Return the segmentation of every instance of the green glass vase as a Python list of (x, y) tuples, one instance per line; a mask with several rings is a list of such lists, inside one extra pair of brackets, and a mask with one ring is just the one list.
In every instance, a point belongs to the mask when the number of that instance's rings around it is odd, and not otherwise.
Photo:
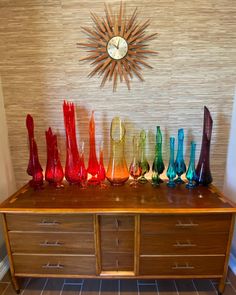
[(175, 181), (178, 184), (182, 184), (185, 182), (181, 179), (181, 175), (185, 173), (186, 171), (186, 166), (184, 161), (183, 152), (184, 133), (184, 131), (182, 128), (178, 130), (178, 147), (176, 159), (175, 163), (175, 167), (176, 173), (178, 177)]
[(170, 187), (175, 187), (176, 185), (174, 180), (176, 176), (176, 173), (174, 159), (174, 151), (175, 143), (175, 139), (174, 137), (170, 137), (170, 156), (169, 163), (167, 171), (167, 176), (169, 179), (168, 183), (166, 184)]
[(141, 177), (139, 179), (139, 183), (144, 184), (148, 182), (148, 181), (145, 176), (145, 174), (149, 172), (150, 168), (149, 164), (146, 157), (146, 134), (145, 130), (142, 130), (140, 133), (139, 146), (140, 144), (140, 165), (142, 170), (141, 175)]
[(191, 143), (190, 159), (188, 169), (186, 175), (186, 179), (187, 177), (188, 183), (186, 184), (186, 188), (191, 189), (195, 187), (196, 185), (197, 176), (195, 168), (195, 158), (196, 144), (193, 140)]
[(157, 126), (156, 129), (156, 139), (155, 152), (155, 156), (154, 161), (152, 167), (152, 183), (154, 186), (158, 186), (161, 183), (163, 183), (163, 181), (160, 177), (160, 176), (163, 172), (165, 168), (162, 156), (162, 135), (161, 131), (160, 126)]

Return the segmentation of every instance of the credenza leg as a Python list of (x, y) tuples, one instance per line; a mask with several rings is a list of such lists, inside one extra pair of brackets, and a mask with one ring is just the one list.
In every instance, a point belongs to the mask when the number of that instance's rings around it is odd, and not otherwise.
[(17, 294), (21, 293), (20, 292), (20, 287), (18, 279), (14, 276), (11, 276), (13, 286)]
[(224, 291), (225, 287), (225, 278), (223, 278), (219, 281), (218, 290), (218, 295), (222, 295)]

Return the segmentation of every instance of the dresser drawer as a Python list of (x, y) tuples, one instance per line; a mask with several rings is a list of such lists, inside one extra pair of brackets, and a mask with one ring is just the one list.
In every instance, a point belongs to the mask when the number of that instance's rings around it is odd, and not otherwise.
[(95, 254), (94, 237), (94, 233), (41, 233), (9, 232), (10, 242), (12, 252), (22, 253), (49, 254)]
[(106, 231), (108, 232), (103, 231), (105, 232), (101, 232), (101, 238), (100, 236), (101, 242), (101, 247), (102, 251), (107, 252), (132, 252), (133, 254), (134, 248), (134, 232), (132, 231), (120, 231), (114, 232)]
[(65, 231), (66, 232), (94, 232), (93, 221), (93, 215), (61, 214), (6, 214), (7, 224), (8, 230), (13, 231), (46, 231), (61, 232)]
[(52, 255), (54, 256), (48, 255), (23, 255), (13, 254), (13, 260), (15, 272), (17, 274), (41, 274), (48, 275), (46, 274), (77, 275), (96, 275), (96, 264), (94, 256), (68, 256)]
[(222, 275), (224, 266), (224, 262), (225, 258), (224, 256), (198, 256), (193, 257), (189, 256), (187, 257), (181, 256), (183, 257), (140, 257), (140, 275), (164, 275), (162, 276), (169, 275), (177, 276), (184, 275)]
[(102, 271), (134, 271), (134, 257), (132, 253), (128, 254), (110, 253), (102, 253)]
[(228, 235), (220, 233), (218, 234), (195, 234), (187, 233), (189, 234), (181, 233), (176, 234), (145, 234), (141, 235), (140, 246), (140, 254), (149, 255), (186, 255), (209, 254), (225, 254), (227, 246), (228, 239)]
[(193, 214), (189, 215), (164, 215), (166, 216), (160, 215), (153, 215), (149, 216), (145, 215), (141, 215), (141, 233), (164, 233), (173, 232), (177, 233), (184, 232), (199, 232), (203, 233), (222, 232), (228, 233), (230, 228), (231, 218), (231, 214), (212, 214), (200, 215)]
[(105, 216), (100, 216), (100, 230), (114, 231), (130, 230), (134, 230), (134, 217), (132, 216), (127, 216), (117, 215), (107, 216), (103, 215)]

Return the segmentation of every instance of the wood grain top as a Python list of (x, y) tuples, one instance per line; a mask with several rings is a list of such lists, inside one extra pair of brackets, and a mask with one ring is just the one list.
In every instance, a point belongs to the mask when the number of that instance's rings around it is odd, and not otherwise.
[(228, 200), (213, 186), (208, 188), (200, 186), (192, 190), (187, 190), (183, 184), (174, 188), (168, 188), (165, 183), (154, 189), (150, 183), (141, 185), (137, 188), (133, 188), (127, 183), (123, 186), (115, 187), (108, 184), (106, 190), (99, 187), (90, 187), (83, 189), (76, 185), (69, 185), (65, 182), (65, 187), (60, 190), (46, 184), (42, 190), (36, 191), (26, 185), (0, 205), (0, 213), (13, 212), (20, 213), (24, 212), (47, 213), (161, 213), (165, 214), (182, 213), (236, 212), (236, 207)]

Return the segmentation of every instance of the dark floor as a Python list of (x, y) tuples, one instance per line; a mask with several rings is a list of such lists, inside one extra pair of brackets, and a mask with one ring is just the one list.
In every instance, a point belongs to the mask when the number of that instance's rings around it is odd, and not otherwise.
[[(32, 278), (22, 280), (22, 289), (21, 294), (28, 295), (93, 295), (98, 294), (109, 295), (113, 294), (122, 295), (131, 295), (135, 294), (150, 295), (156, 294), (163, 295), (217, 295), (217, 281), (207, 280), (98, 280), (65, 279), (48, 279)], [(11, 285), (9, 272), (0, 283), (0, 295), (11, 295), (16, 294)], [(224, 295), (236, 295), (236, 279), (233, 274), (229, 272)]]

